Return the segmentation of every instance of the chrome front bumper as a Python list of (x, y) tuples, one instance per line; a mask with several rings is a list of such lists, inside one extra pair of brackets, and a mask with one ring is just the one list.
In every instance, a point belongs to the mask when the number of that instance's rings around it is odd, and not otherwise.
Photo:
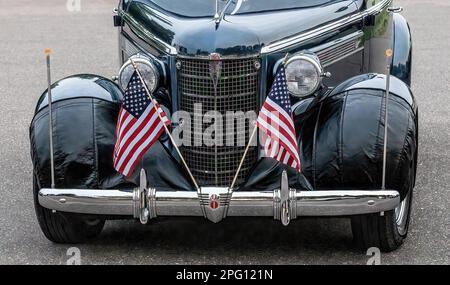
[(255, 192), (233, 192), (226, 188), (202, 188), (197, 192), (175, 191), (158, 191), (146, 188), (146, 180), (141, 178), (141, 186), (137, 189), (127, 191), (121, 190), (42, 189), (39, 193), (39, 202), (41, 206), (56, 211), (85, 214), (128, 216), (138, 219), (144, 224), (159, 216), (202, 216), (216, 223), (229, 216), (265, 217), (272, 217), (276, 220), (280, 220), (284, 225), (288, 225), (291, 220), (303, 216), (344, 216), (384, 212), (395, 209), (400, 203), (400, 194), (396, 191), (299, 191), (289, 188), (286, 172), (282, 176), (281, 188), (273, 191)]

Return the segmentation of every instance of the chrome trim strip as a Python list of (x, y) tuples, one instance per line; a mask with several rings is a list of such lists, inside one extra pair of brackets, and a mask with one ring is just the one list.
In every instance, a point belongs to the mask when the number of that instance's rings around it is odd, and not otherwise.
[[(220, 79), (224, 80), (237, 79), (246, 78), (252, 76), (256, 76), (260, 73), (258, 72), (252, 72), (254, 73), (249, 73), (245, 74), (230, 76), (221, 76)], [(181, 77), (196, 79), (200, 79), (209, 80), (212, 78), (209, 76), (199, 76), (182, 73), (181, 72), (179, 73)]]
[[(206, 95), (199, 95), (191, 93), (183, 92), (182, 93), (182, 94), (189, 97), (198, 98), (210, 99), (211, 97), (212, 96)], [(238, 98), (253, 95), (257, 95), (256, 92), (245, 92), (247, 93), (242, 93), (229, 96), (226, 97), (228, 98)]]
[[(225, 55), (227, 56), (221, 55), (220, 61), (221, 59), (221, 61), (247, 59), (259, 59), (260, 55), (261, 54), (247, 54), (243, 55)], [(211, 61), (210, 55), (204, 56), (206, 55), (178, 55), (177, 57), (178, 59), (193, 60), (198, 60)]]
[[(230, 170), (228, 171), (218, 171), (215, 173), (223, 175), (226, 174), (233, 174), (237, 171)], [(210, 172), (203, 170), (197, 170), (196, 169), (192, 170), (192, 171), (198, 174), (207, 174)], [(243, 167), (242, 170), (248, 170), (252, 168), (253, 167)], [(198, 154), (202, 154), (203, 153), (197, 152)]]
[(337, 39), (326, 43), (315, 47), (311, 49), (312, 52), (317, 53), (328, 51), (333, 49), (337, 46), (343, 45), (349, 42), (360, 39), (364, 36), (364, 32), (359, 30), (355, 32)]
[(345, 26), (361, 21), (366, 17), (370, 15), (375, 15), (379, 13), (391, 4), (393, 0), (385, 0), (373, 6), (364, 11), (348, 16), (344, 18), (305, 33), (300, 34), (289, 38), (272, 43), (262, 48), (261, 53), (266, 54), (276, 52), (299, 44), (312, 39), (319, 37), (324, 34), (337, 30)]
[[(396, 191), (296, 191), (292, 188), (289, 194), (291, 218), (303, 216), (342, 216), (375, 213), (393, 210), (400, 204), (400, 194)], [(118, 190), (42, 189), (39, 193), (39, 202), (41, 206), (53, 210), (64, 212), (100, 215), (114, 215), (136, 217), (140, 214), (138, 189), (132, 191)], [(152, 189), (148, 195), (150, 202), (150, 218), (162, 216), (204, 216), (197, 192), (177, 191), (157, 191)], [(246, 216), (255, 217), (262, 216), (280, 218), (281, 202), (282, 198), (278, 189), (274, 191), (252, 192), (234, 192), (229, 201), (229, 207), (227, 216)]]
[(325, 67), (331, 66), (331, 65), (344, 59), (361, 51), (364, 50), (364, 47), (361, 47), (351, 52), (345, 54), (335, 59), (334, 60), (323, 65)]
[[(348, 35), (330, 42), (324, 44), (310, 49), (310, 51), (314, 53), (322, 60), (321, 56), (325, 53), (331, 52), (331, 54), (334, 50), (338, 50), (332, 55), (342, 53), (342, 55), (330, 61), (325, 62), (321, 61), (323, 67), (327, 67), (364, 49), (364, 46), (357, 46), (357, 44), (360, 44), (364, 35), (363, 31), (358, 31)], [(349, 52), (341, 51), (340, 48), (346, 46), (344, 45), (348, 44), (354, 42), (355, 44), (354, 49)]]

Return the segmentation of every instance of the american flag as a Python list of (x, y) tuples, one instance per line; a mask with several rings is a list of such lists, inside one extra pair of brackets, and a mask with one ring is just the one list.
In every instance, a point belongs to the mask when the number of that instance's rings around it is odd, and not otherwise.
[(301, 168), (297, 142), (290, 97), (286, 80), (285, 70), (283, 66), (277, 74), (270, 92), (261, 110), (256, 124), (263, 133), (262, 145), (267, 156), (272, 158), (295, 169), (300, 172)]
[[(149, 97), (139, 76), (135, 70), (130, 80), (126, 89), (116, 128), (117, 140), (114, 152), (113, 163), (116, 170), (126, 176), (130, 176), (133, 173), (136, 166), (148, 150), (159, 138), (165, 130), (164, 124), (170, 125), (170, 121), (157, 102), (153, 102)], [(155, 103), (157, 108), (155, 110)], [(155, 111), (158, 110), (159, 114)]]

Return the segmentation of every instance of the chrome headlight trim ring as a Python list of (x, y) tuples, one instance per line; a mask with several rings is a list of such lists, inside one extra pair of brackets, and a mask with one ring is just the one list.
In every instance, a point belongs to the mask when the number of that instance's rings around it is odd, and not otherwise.
[[(140, 54), (137, 54), (130, 57), (122, 66), (119, 71), (118, 81), (119, 85), (123, 91), (125, 91), (131, 77), (131, 73), (128, 79), (123, 78), (124, 72), (129, 68), (133, 68), (131, 60), (136, 64), (138, 68), (142, 66), (149, 69), (142, 71), (141, 69), (140, 71), (148, 88), (150, 92), (154, 92), (158, 86), (160, 79), (160, 75), (158, 70), (151, 59), (147, 57)], [(151, 79), (146, 76), (146, 74), (155, 77), (151, 80), (155, 83), (153, 84), (149, 84)]]
[[(296, 92), (290, 89), (289, 88), (289, 92), (293, 97), (301, 98), (309, 96), (313, 94), (318, 90), (321, 85), (324, 71), (319, 59), (315, 54), (308, 54), (302, 53), (294, 55), (287, 60), (285, 67), (286, 73), (288, 73), (289, 65), (295, 62), (301, 61), (305, 61), (310, 64), (314, 67), (316, 77), (316, 81), (313, 87), (310, 91), (306, 93), (302, 93)], [(288, 80), (288, 78), (285, 79)]]

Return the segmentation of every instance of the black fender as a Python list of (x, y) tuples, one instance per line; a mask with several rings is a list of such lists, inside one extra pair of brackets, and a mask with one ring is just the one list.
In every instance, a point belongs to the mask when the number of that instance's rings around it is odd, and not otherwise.
[[(110, 80), (100, 76), (89, 74), (80, 74), (67, 77), (54, 83), (51, 87), (52, 93), (52, 102), (54, 103), (66, 100), (81, 98), (92, 98), (119, 105), (122, 100), (123, 96), (121, 89), (115, 83)], [(47, 89), (40, 97), (36, 105), (35, 115), (40, 111), (48, 106), (48, 100)]]
[[(115, 140), (115, 125), (122, 98), (122, 92), (115, 83), (105, 78), (94, 75), (83, 74), (68, 77), (57, 82), (52, 85), (53, 119), (53, 132), (56, 186), (63, 188), (107, 189), (125, 183), (122, 177), (116, 173), (112, 166), (112, 158)], [(30, 128), (31, 153), (35, 175), (40, 187), (49, 187), (51, 183), (50, 164), (49, 137), (48, 95), (46, 90), (38, 101), (33, 119)]]
[[(116, 137), (115, 131), (118, 114), (123, 97), (123, 93), (115, 83), (103, 77), (92, 75), (83, 74), (68, 77), (57, 82), (52, 85), (53, 119), (53, 133), (56, 187), (66, 189), (113, 189), (132, 188), (139, 184), (138, 170), (131, 177), (125, 178), (114, 170), (113, 163), (113, 153)], [(166, 139), (159, 142), (152, 147), (142, 160), (140, 167), (146, 169), (149, 183), (160, 190), (195, 190), (190, 184), (189, 180), (173, 154), (173, 152)], [(51, 186), (49, 139), (48, 95), (46, 90), (38, 101), (34, 117), (31, 123), (30, 130), (31, 153), (35, 175), (38, 179), (41, 188)]]
[[(309, 102), (307, 109), (303, 103), (298, 106), (301, 111), (295, 110), (295, 119), (304, 174), (316, 190), (337, 190), (341, 189), (360, 190), (374, 190), (381, 189), (384, 136), (384, 100), (386, 81), (386, 76), (377, 74), (366, 74), (349, 79), (325, 95)], [(409, 183), (414, 183), (414, 179), (410, 179), (412, 172), (415, 167), (418, 143), (417, 139), (418, 125), (418, 110), (412, 93), (407, 84), (395, 77), (391, 76), (391, 94), (389, 102), (389, 115), (387, 173), (387, 189), (398, 190), (403, 198), (411, 188)]]
[(411, 86), (412, 64), (412, 53), (413, 49), (411, 31), (408, 23), (402, 15), (398, 14), (393, 14), (394, 26), (393, 41), (394, 45), (393, 50), (394, 51), (391, 68), (391, 75), (395, 76), (404, 82), (409, 86)]

